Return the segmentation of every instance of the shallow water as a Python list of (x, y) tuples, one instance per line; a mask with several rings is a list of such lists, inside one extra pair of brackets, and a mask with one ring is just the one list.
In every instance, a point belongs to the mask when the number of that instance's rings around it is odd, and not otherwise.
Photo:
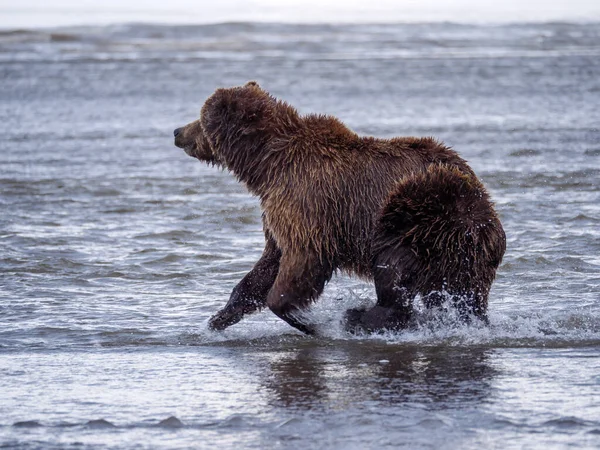
[[(182, 27), (122, 26), (0, 32), (0, 153), (0, 445), (36, 448), (103, 447), (221, 447), (476, 448), (592, 448), (600, 446), (600, 133), (597, 113), (600, 102), (600, 26), (560, 24), (481, 26), (443, 24), (315, 26), (231, 24)], [(490, 297), (490, 328), (458, 326), (451, 316), (433, 319), (418, 310), (421, 326), (415, 331), (362, 338), (345, 335), (338, 323), (345, 308), (375, 301), (372, 286), (343, 276), (333, 280), (310, 316), (322, 325), (324, 337), (305, 338), (265, 310), (220, 334), (207, 331), (205, 320), (225, 302), (232, 288), (259, 257), (263, 243), (258, 204), (230, 175), (192, 160), (172, 145), (172, 130), (196, 118), (201, 104), (216, 87), (240, 84), (250, 79), (306, 112), (336, 114), (359, 133), (381, 136), (434, 135), (459, 151), (481, 176), (495, 200), (507, 234), (508, 249)]]

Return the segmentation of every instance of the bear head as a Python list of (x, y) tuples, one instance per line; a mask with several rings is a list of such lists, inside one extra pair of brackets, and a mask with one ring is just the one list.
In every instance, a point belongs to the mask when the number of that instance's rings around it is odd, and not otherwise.
[(289, 132), (290, 127), (297, 126), (299, 117), (295, 109), (284, 102), (279, 101), (264, 90), (253, 80), (242, 86), (217, 89), (206, 101), (201, 110), (200, 119), (175, 130), (175, 145), (185, 150), (187, 154), (200, 160), (219, 165), (230, 170), (241, 180), (251, 186), (260, 180), (254, 179), (265, 171), (258, 170), (257, 166), (276, 145), (269, 145)]

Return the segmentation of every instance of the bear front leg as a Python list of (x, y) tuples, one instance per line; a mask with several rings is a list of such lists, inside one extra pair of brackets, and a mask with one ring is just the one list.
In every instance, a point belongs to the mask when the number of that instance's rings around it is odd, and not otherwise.
[(209, 328), (213, 330), (222, 330), (240, 321), (244, 315), (252, 313), (266, 305), (267, 300), (267, 296), (275, 281), (279, 270), (279, 264), (281, 256), (281, 252), (272, 238), (267, 238), (265, 249), (261, 257), (250, 272), (243, 278), (233, 290), (229, 300), (225, 307), (215, 314), (209, 321)]
[(283, 255), (280, 270), (274, 285), (267, 298), (267, 304), (273, 313), (295, 328), (309, 335), (315, 334), (315, 329), (312, 325), (308, 324), (303, 316), (303, 312), (322, 292), (326, 283), (331, 278), (333, 271), (329, 265), (322, 262), (317, 255)]

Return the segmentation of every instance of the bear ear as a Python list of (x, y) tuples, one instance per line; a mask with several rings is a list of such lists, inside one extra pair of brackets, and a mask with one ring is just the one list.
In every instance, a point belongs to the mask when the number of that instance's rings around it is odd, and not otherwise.
[(250, 134), (269, 120), (276, 105), (276, 100), (269, 93), (258, 87), (258, 83), (250, 81), (243, 86), (217, 89), (213, 95), (206, 100), (201, 112), (201, 123), (209, 138), (213, 139), (214, 133), (226, 130), (235, 130), (243, 134)]
[(229, 112), (232, 118), (238, 120), (240, 124), (252, 124), (271, 116), (271, 112), (275, 103), (274, 98), (270, 96), (267, 92), (260, 88), (256, 82), (250, 81), (240, 88), (232, 90), (232, 95), (229, 104)]

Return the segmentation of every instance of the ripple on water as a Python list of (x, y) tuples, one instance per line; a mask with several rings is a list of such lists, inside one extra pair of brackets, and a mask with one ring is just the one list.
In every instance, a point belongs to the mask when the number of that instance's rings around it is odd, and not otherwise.
[(514, 157), (525, 157), (538, 156), (542, 154), (541, 150), (535, 149), (524, 148), (516, 150), (515, 150), (509, 153), (509, 156)]
[(598, 272), (598, 265), (594, 263), (585, 261), (583, 258), (573, 256), (553, 258), (549, 256), (533, 256), (521, 256), (510, 261), (503, 263), (502, 269), (508, 271), (516, 271), (539, 270), (550, 271), (553, 269), (562, 269), (571, 272), (578, 272), (594, 274)]
[(19, 421), (14, 423), (13, 425), (14, 427), (27, 428), (35, 428), (42, 427), (41, 423), (35, 420), (28, 420), (24, 421)]
[(114, 424), (104, 419), (95, 419), (87, 422), (86, 425), (88, 428), (95, 429), (107, 429), (116, 428)]
[(565, 431), (575, 431), (584, 428), (596, 427), (600, 425), (600, 422), (596, 421), (591, 421), (572, 416), (566, 416), (546, 421), (540, 424), (540, 426), (545, 427), (553, 427), (558, 428)]
[(172, 429), (182, 428), (185, 426), (183, 422), (180, 421), (177, 417), (171, 416), (167, 418), (162, 420), (157, 424), (155, 425), (158, 427)]

